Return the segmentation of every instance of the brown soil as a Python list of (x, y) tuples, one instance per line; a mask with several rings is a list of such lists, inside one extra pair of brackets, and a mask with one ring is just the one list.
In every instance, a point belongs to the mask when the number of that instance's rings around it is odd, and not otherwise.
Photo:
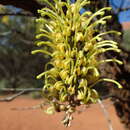
[[(43, 110), (38, 110), (40, 109), (35, 110), (31, 110), (21, 111), (11, 110), (12, 107), (16, 107), (19, 108), (27, 106), (33, 106), (38, 104), (42, 101), (40, 100), (35, 100), (27, 98), (23, 98), (23, 97), (10, 102), (4, 102), (0, 103), (0, 130), (108, 130), (108, 126), (107, 122), (99, 105), (100, 104), (94, 105), (90, 106), (92, 107), (86, 109), (85, 112), (80, 113), (82, 114), (76, 114), (74, 115), (74, 119), (72, 122), (72, 126), (69, 128), (65, 128), (60, 122), (63, 117), (63, 115), (62, 113), (58, 113), (54, 115), (48, 115), (43, 112)], [(105, 104), (109, 104), (108, 111), (111, 118), (112, 123), (114, 130), (123, 130), (123, 127), (118, 118), (112, 105), (110, 105), (110, 101), (105, 101)]]

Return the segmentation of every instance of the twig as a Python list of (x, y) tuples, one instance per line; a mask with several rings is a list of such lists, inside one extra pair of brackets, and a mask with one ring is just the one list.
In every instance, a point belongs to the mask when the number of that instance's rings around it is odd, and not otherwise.
[(24, 91), (22, 91), (14, 95), (4, 98), (0, 98), (0, 102), (8, 102), (13, 100), (24, 93), (26, 92)]
[(0, 13), (0, 16), (18, 16), (31, 17), (36, 17), (30, 13)]
[(39, 104), (34, 106), (28, 107), (16, 108), (11, 108), (11, 110), (15, 110), (19, 111), (30, 110), (43, 109), (44, 106), (48, 104), (43, 102)]
[(41, 88), (0, 88), (0, 91), (6, 91), (4, 92), (8, 91), (12, 92), (13, 91), (17, 92), (22, 91), (27, 91), (25, 92), (34, 91), (41, 91), (43, 89)]
[(24, 89), (20, 89), (6, 88), (2, 88), (4, 89), (0, 89), (0, 91), (17, 91), (18, 93), (8, 97), (2, 98), (0, 98), (0, 102), (9, 102), (15, 99), (20, 96), (26, 92), (39, 91), (41, 91), (41, 88), (32, 88)]
[(113, 130), (112, 123), (110, 119), (109, 115), (104, 105), (101, 100), (98, 100), (98, 102), (103, 111), (105, 117), (108, 123), (108, 128), (109, 130)]

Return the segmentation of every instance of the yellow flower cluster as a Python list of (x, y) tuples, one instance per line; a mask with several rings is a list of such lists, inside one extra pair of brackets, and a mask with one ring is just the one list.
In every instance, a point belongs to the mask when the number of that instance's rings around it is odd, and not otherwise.
[[(100, 60), (98, 59), (99, 55), (107, 51), (113, 51), (120, 52), (116, 42), (111, 40), (104, 40), (103, 36), (110, 33), (114, 33), (120, 36), (120, 32), (113, 31), (103, 32), (99, 34), (97, 32), (97, 26), (100, 25), (106, 24), (106, 20), (110, 19), (112, 16), (104, 16), (105, 12), (112, 9), (110, 7), (106, 7), (94, 13), (87, 11), (82, 14), (79, 13), (81, 9), (86, 5), (90, 3), (88, 0), (78, 0), (72, 5), (69, 0), (66, 2), (62, 2), (59, 0), (54, 0), (55, 4), (50, 3), (48, 0), (44, 0), (51, 8), (44, 8), (38, 11), (42, 16), (36, 21), (42, 24), (42, 28), (40, 28), (40, 33), (36, 36), (38, 39), (42, 38), (42, 41), (37, 42), (37, 46), (48, 46), (48, 50), (41, 49), (32, 51), (33, 54), (38, 53), (43, 53), (51, 56), (51, 60), (46, 66), (46, 71), (38, 75), (37, 80), (45, 76), (45, 83), (43, 89), (43, 95), (51, 102), (52, 106), (48, 108), (47, 113), (53, 113), (53, 111), (64, 111), (68, 114), (63, 122), (67, 126), (69, 126), (69, 122), (73, 119), (70, 115), (75, 111), (76, 106), (83, 104), (96, 103), (99, 98), (97, 91), (93, 88), (98, 82), (105, 81), (112, 82), (118, 85), (118, 87), (122, 87), (119, 83), (113, 80), (109, 79), (101, 79), (99, 69), (99, 65), (105, 62), (116, 62), (122, 65), (122, 62), (116, 59), (110, 59)], [(67, 10), (65, 13), (62, 6), (65, 6)], [(97, 17), (101, 17), (95, 21), (94, 18), (98, 18)], [(45, 16), (48, 17), (46, 20)]]

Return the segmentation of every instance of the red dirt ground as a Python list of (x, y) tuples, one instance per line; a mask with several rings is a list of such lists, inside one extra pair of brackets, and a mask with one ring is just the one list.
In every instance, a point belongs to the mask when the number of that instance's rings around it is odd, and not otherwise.
[[(31, 110), (21, 111), (11, 110), (12, 107), (16, 107), (18, 108), (27, 106), (31, 106), (39, 104), (42, 101), (40, 100), (35, 100), (23, 97), (22, 97), (10, 102), (1, 102), (0, 105), (0, 130), (108, 130), (108, 125), (106, 120), (101, 109), (100, 108), (99, 104), (95, 105), (93, 105), (89, 108), (87, 108), (85, 112), (83, 112), (80, 114), (76, 114), (74, 115), (74, 119), (72, 122), (72, 126), (69, 128), (65, 128), (60, 122), (63, 117), (63, 115), (62, 113), (58, 113), (54, 115), (48, 115), (43, 112), (43, 110), (38, 110), (40, 109), (35, 110)], [(112, 123), (114, 130), (123, 130), (123, 127), (118, 118), (112, 105), (111, 104), (108, 108), (108, 111), (111, 118)], [(110, 104), (110, 101), (105, 102), (105, 104)]]

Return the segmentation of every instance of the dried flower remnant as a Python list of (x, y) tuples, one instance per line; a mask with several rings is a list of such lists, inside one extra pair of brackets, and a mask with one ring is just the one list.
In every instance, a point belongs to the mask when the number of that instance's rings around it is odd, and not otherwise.
[[(42, 0), (47, 3), (50, 8), (44, 8), (38, 11), (42, 16), (36, 21), (41, 24), (43, 28), (40, 28), (40, 33), (35, 37), (39, 39), (41, 38), (46, 40), (37, 41), (37, 46), (47, 46), (48, 50), (41, 49), (32, 51), (32, 54), (39, 53), (43, 53), (48, 55), (52, 58), (49, 63), (47, 63), (45, 72), (38, 75), (37, 78), (38, 79), (45, 77), (43, 91), (42, 90), (43, 95), (50, 103), (50, 107), (45, 111), (49, 114), (53, 114), (55, 112), (59, 112), (64, 111), (66, 115), (62, 122), (66, 126), (70, 126), (72, 118), (72, 113), (76, 111), (76, 107), (82, 105), (87, 105), (91, 103), (96, 103), (100, 96), (96, 90), (92, 87), (103, 81), (115, 83), (120, 89), (122, 87), (119, 83), (111, 79), (101, 78), (101, 73), (100, 75), (99, 68), (100, 64), (108, 62), (117, 62), (118, 64), (122, 64), (122, 62), (116, 59), (111, 59), (99, 60), (98, 57), (101, 54), (107, 51), (111, 51), (120, 52), (116, 42), (111, 40), (104, 40), (103, 36), (110, 33), (114, 33), (119, 36), (121, 32), (113, 31), (104, 32), (97, 34), (96, 29), (97, 26), (106, 24), (106, 21), (112, 17), (110, 16), (104, 16), (105, 12), (112, 9), (109, 7), (105, 7), (94, 13), (87, 11), (82, 14), (79, 13), (81, 8), (90, 3), (88, 0), (77, 0), (75, 3), (71, 4), (69, 0), (66, 2), (62, 2), (59, 0), (54, 0), (54, 5), (47, 0)], [(67, 9), (66, 13), (62, 10), (64, 5)], [(102, 17), (95, 21), (93, 19), (98, 16)], [(44, 16), (48, 16), (47, 20)]]

